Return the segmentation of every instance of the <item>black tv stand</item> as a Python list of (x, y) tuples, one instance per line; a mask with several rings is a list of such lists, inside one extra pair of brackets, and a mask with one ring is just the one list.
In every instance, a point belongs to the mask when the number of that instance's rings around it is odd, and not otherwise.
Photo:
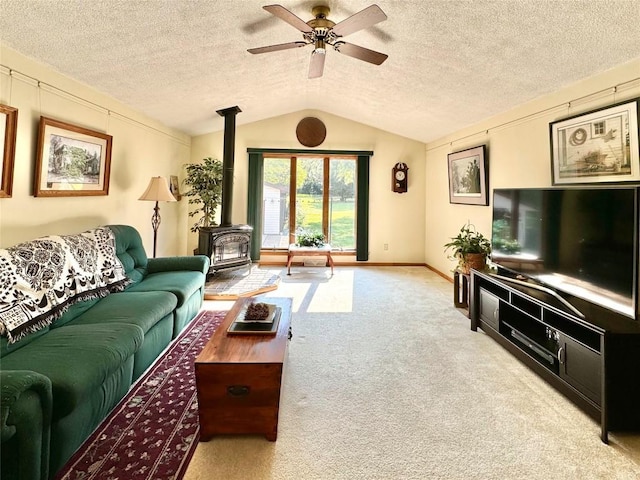
[(577, 307), (554, 291), (543, 286), (506, 276), (472, 270), (470, 282), (470, 308), (471, 328), (474, 332), (479, 327), (593, 418), (600, 423), (602, 441), (608, 443), (608, 431), (640, 431), (640, 406), (636, 403), (640, 393), (640, 384), (637, 380), (640, 369), (640, 323), (610, 310), (584, 302)]
[(551, 289), (538, 284), (519, 279), (498, 274), (490, 274), (494, 277), (504, 281), (515, 283), (521, 286), (528, 288), (532, 288), (538, 290), (554, 297), (574, 314), (578, 316), (583, 319), (585, 318), (584, 314), (582, 313), (574, 306), (567, 300), (562, 297), (558, 293)]

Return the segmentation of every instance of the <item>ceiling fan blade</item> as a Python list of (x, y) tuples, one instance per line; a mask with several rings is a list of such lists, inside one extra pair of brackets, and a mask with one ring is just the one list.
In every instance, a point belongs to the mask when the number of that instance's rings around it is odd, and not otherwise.
[(338, 23), (332, 28), (332, 32), (339, 37), (348, 35), (355, 32), (369, 27), (387, 19), (386, 15), (380, 8), (380, 7), (374, 4)]
[(314, 51), (312, 52), (308, 78), (312, 79), (313, 78), (317, 78), (322, 76), (324, 67), (325, 59), (326, 56), (325, 53), (319, 53)]
[(268, 5), (263, 7), (263, 9), (293, 26), (294, 27), (304, 33), (311, 33), (313, 30), (309, 25), (297, 16), (282, 6), (277, 4), (275, 5)]
[(283, 50), (306, 46), (308, 44), (302, 41), (298, 41), (296, 42), (292, 42), (274, 45), (262, 47), (248, 49), (247, 52), (254, 54), (259, 54), (266, 53)]
[(334, 45), (335, 50), (345, 55), (377, 65), (382, 64), (388, 57), (388, 55), (378, 52), (359, 46), (343, 42), (339, 42)]

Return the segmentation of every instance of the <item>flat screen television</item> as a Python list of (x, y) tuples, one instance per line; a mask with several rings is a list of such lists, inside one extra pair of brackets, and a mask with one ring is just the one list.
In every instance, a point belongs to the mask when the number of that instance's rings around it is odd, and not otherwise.
[(493, 194), (492, 261), (517, 276), (588, 301), (636, 319), (637, 305), (638, 246), (638, 189), (633, 187), (579, 188), (545, 189), (495, 189)]

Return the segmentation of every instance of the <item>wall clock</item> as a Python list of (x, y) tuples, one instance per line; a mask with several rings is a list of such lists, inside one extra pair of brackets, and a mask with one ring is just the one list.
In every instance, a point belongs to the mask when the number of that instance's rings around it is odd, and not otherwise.
[(409, 169), (406, 163), (402, 163), (398, 162), (392, 169), (392, 191), (396, 193), (406, 193), (408, 189), (408, 171)]

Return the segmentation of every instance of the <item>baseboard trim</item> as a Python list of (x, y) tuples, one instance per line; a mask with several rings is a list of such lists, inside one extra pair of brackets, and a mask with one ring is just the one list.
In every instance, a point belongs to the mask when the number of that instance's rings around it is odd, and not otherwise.
[[(347, 266), (351, 267), (355, 266), (362, 267), (367, 267), (371, 266), (378, 267), (402, 267), (406, 266), (413, 267), (423, 267), (432, 271), (441, 277), (453, 283), (453, 277), (445, 274), (431, 266), (425, 263), (411, 262), (359, 262), (347, 261), (345, 262), (336, 262), (334, 267), (338, 268), (342, 266)], [(268, 260), (260, 259), (257, 263), (261, 266), (286, 266), (286, 261)], [(303, 261), (294, 262), (290, 265), (295, 266), (301, 266), (305, 265)]]

